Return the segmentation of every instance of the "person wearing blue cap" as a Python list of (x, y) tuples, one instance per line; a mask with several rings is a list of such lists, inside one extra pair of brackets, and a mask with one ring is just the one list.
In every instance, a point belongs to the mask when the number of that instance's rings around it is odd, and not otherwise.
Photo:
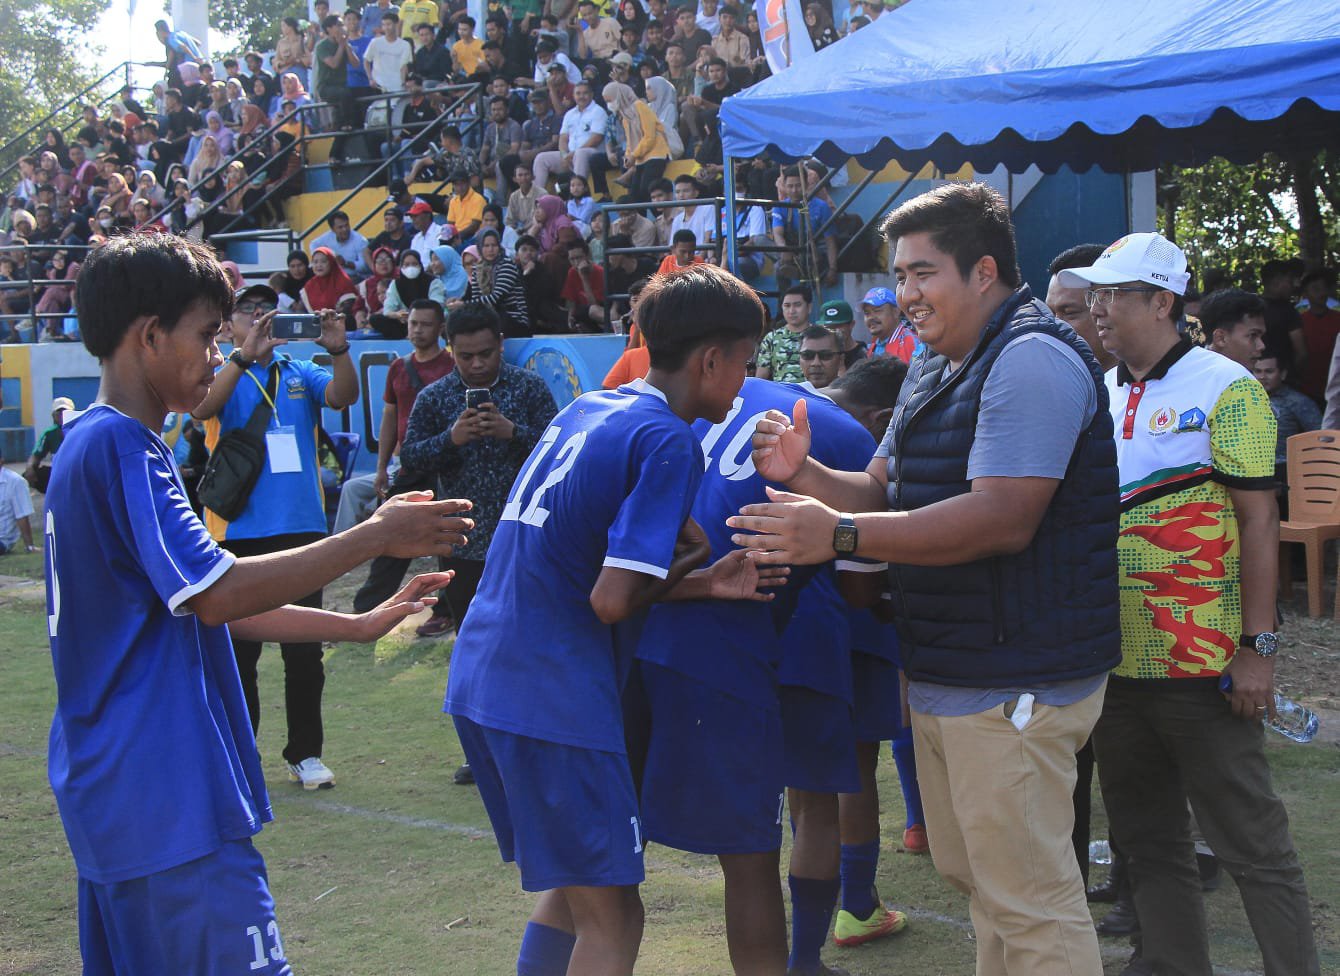
[(898, 358), (908, 364), (921, 345), (914, 331), (903, 319), (894, 294), (889, 288), (881, 287), (870, 288), (860, 303), (866, 326), (871, 335), (871, 341), (867, 349), (868, 356), (872, 358), (887, 356)]

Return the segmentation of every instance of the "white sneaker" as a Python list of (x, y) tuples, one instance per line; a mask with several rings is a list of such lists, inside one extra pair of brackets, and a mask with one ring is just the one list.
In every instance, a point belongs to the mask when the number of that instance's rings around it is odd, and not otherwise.
[(315, 790), (321, 788), (332, 788), (335, 784), (335, 778), (333, 773), (324, 765), (319, 757), (309, 757), (296, 764), (287, 764), (290, 781), (301, 784), (305, 790)]

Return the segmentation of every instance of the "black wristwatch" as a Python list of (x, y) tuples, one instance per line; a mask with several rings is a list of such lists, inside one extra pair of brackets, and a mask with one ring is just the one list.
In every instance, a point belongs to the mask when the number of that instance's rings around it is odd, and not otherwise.
[(1244, 633), (1240, 637), (1240, 647), (1253, 651), (1258, 657), (1269, 658), (1276, 656), (1278, 649), (1278, 636), (1270, 631), (1253, 635)]
[(838, 555), (853, 555), (858, 545), (858, 531), (852, 513), (842, 513), (834, 530), (833, 539), (833, 548)]
[(228, 361), (237, 366), (244, 371), (248, 370), (253, 365), (253, 361), (247, 360), (243, 355), (240, 349), (235, 349), (228, 355)]

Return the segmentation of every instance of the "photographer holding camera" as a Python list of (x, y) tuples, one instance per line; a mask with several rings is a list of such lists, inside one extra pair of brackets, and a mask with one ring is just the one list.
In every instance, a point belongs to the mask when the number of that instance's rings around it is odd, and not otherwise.
[[(237, 292), (231, 322), (233, 349), (205, 398), (191, 415), (204, 423), (207, 447), (214, 454), (226, 434), (255, 427), (263, 429), (264, 455), (252, 487), (239, 486), (238, 497), (206, 501), (205, 524), (214, 540), (238, 556), (254, 556), (282, 551), (308, 544), (326, 535), (326, 519), (317, 453), (316, 435), (323, 407), (339, 410), (358, 400), (358, 379), (350, 357), (343, 316), (328, 309), (317, 313), (321, 334), (314, 340), (332, 356), (332, 371), (276, 351), (288, 341), (271, 335), (279, 296), (266, 285), (250, 285)], [(321, 760), (323, 741), (321, 699), (324, 682), (321, 643), (281, 643), (285, 672), (285, 693), (288, 739), (283, 754), (291, 779), (307, 789), (334, 786), (334, 776)], [(233, 644), (254, 731), (260, 720), (257, 668), (262, 646), (259, 642), (235, 639)], [(323, 594), (318, 590), (296, 604), (320, 608)]]

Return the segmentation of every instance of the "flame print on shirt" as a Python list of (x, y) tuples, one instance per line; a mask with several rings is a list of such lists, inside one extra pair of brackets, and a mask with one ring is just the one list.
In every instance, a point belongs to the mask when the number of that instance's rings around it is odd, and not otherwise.
[[(1234, 651), (1237, 643), (1215, 626), (1206, 626), (1196, 620), (1198, 608), (1211, 608), (1224, 598), (1225, 559), (1236, 547), (1236, 535), (1224, 534), (1222, 523), (1225, 506), (1211, 501), (1182, 504), (1154, 515), (1150, 523), (1129, 526), (1120, 533), (1125, 537), (1135, 536), (1172, 557), (1163, 570), (1128, 572), (1128, 579), (1144, 582), (1143, 605), (1150, 612), (1152, 628), (1173, 638), (1166, 657), (1152, 657), (1149, 663), (1167, 667), (1167, 677), (1195, 677), (1219, 673)], [(1196, 531), (1210, 529), (1208, 538)]]

